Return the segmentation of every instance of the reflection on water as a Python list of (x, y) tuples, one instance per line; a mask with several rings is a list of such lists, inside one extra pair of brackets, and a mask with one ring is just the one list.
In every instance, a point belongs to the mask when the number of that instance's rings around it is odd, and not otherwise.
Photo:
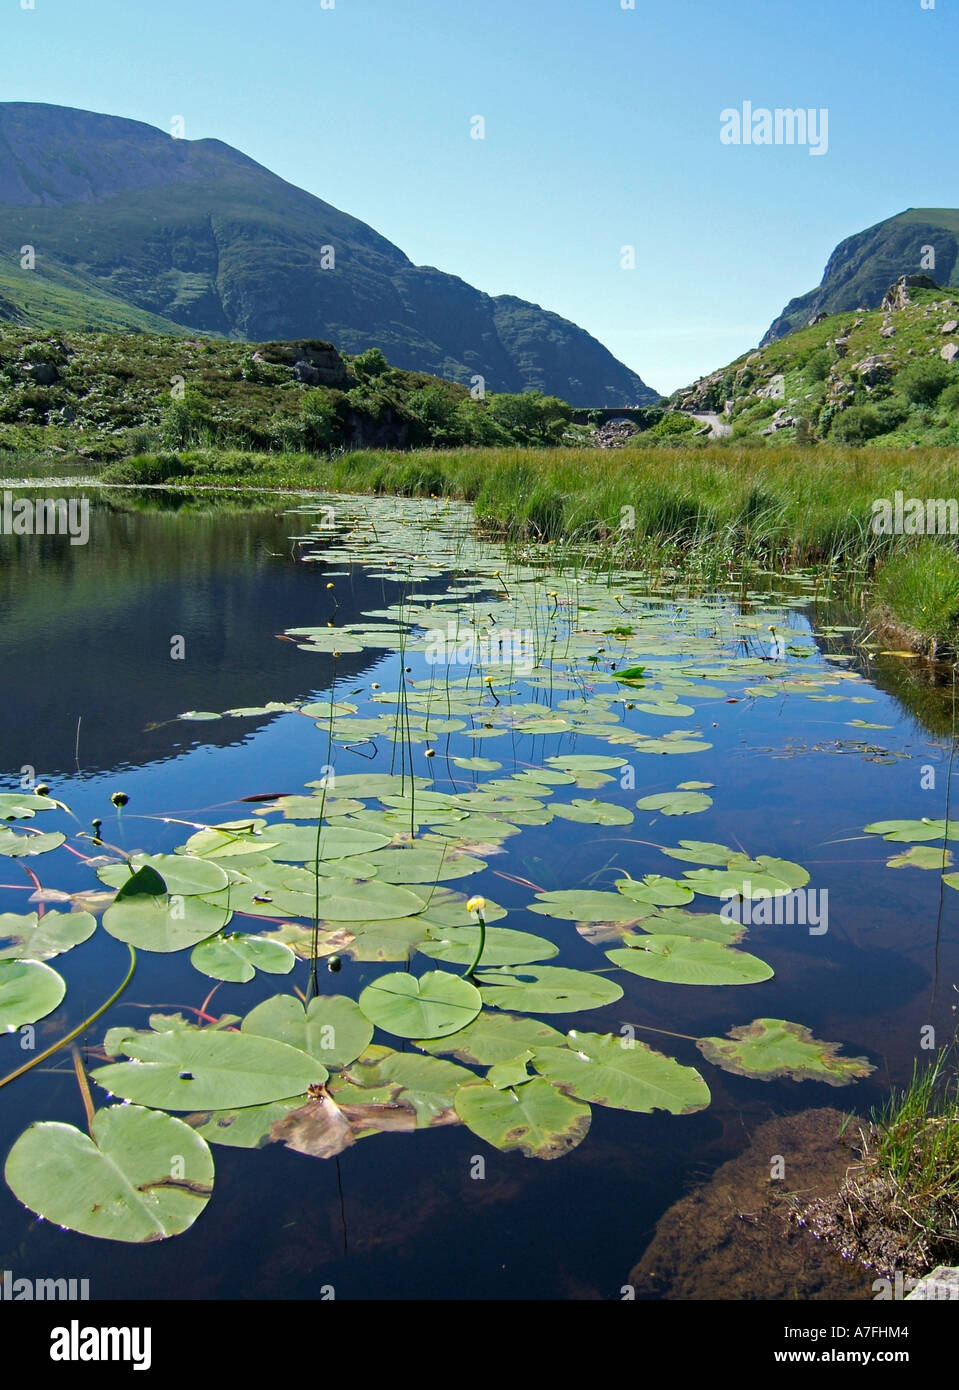
[[(709, 1068), (712, 1107), (693, 1116), (635, 1115), (595, 1106), (588, 1141), (558, 1163), (545, 1163), (493, 1151), (461, 1126), (361, 1142), (335, 1162), (305, 1159), (278, 1146), (253, 1152), (216, 1148), (216, 1196), (194, 1229), (176, 1240), (139, 1248), (102, 1245), (39, 1223), (0, 1186), (0, 1266), (27, 1275), (90, 1277), (94, 1297), (182, 1297), (273, 1297), (316, 1297), (329, 1285), (338, 1297), (617, 1298), (665, 1212), (727, 1160), (743, 1153), (756, 1129), (772, 1117), (846, 1104), (862, 1112), (911, 1074), (923, 1025), (951, 1034), (959, 956), (949, 891), (938, 946), (939, 874), (885, 866), (893, 848), (861, 829), (876, 818), (941, 815), (945, 786), (942, 705), (919, 694), (888, 658), (859, 667), (861, 705), (795, 698), (708, 700), (695, 711), (710, 749), (676, 758), (636, 757), (636, 789), (604, 792), (625, 807), (692, 777), (716, 784), (710, 809), (686, 820), (638, 812), (632, 828), (603, 827), (556, 820), (507, 839), (478, 888), (510, 910), (510, 926), (552, 937), (572, 967), (596, 968), (597, 950), (566, 922), (527, 914), (532, 889), (609, 888), (618, 874), (670, 873), (659, 849), (688, 835), (802, 863), (830, 900), (829, 932), (818, 938), (796, 927), (755, 927), (746, 943), (777, 972), (766, 984), (730, 989), (663, 984), (623, 975), (624, 998), (611, 1010), (553, 1023), (603, 1031), (628, 1023), (672, 1033), (669, 1051), (687, 1065), (704, 1065), (692, 1041), (760, 1016), (797, 1020), (878, 1066), (871, 1079), (840, 1093), (818, 1082), (759, 1082)], [(279, 639), (284, 629), (325, 625), (332, 612), (327, 583), (335, 582), (338, 627), (387, 607), (397, 599), (396, 578), (365, 566), (313, 560), (291, 539), (309, 520), (267, 509), (215, 512), (133, 509), (116, 501), (94, 506), (89, 547), (51, 539), (0, 538), (0, 667), (3, 673), (0, 786), (13, 789), (28, 765), (86, 822), (102, 817), (105, 837), (128, 848), (172, 849), (189, 833), (158, 818), (216, 821), (236, 815), (236, 799), (266, 792), (298, 792), (323, 766), (326, 744), (312, 719), (295, 714), (183, 723), (180, 713), (309, 700), (329, 688), (334, 658)], [(100, 933), (62, 963), (69, 990), (64, 1012), (38, 1026), (38, 1045), (50, 1042), (96, 1007), (124, 974), (126, 949)], [(94, 1045), (111, 1022), (144, 1025), (148, 1005), (199, 1006), (212, 985), (179, 956), (142, 956), (132, 990), (86, 1040)], [(511, 735), (480, 741), (445, 734), (435, 766), (416, 761), (445, 790), (457, 772), (445, 755), (494, 756), (506, 777), (557, 751), (609, 752), (600, 739)], [(4, 1154), (27, 1120), (39, 1117), (84, 1123), (75, 1081), (63, 1062), (58, 1075), (34, 1072), (3, 1093), (0, 1149)], [(336, 693), (367, 712), (372, 684), (396, 682), (396, 655), (377, 648), (338, 656)], [(71, 890), (91, 885), (86, 867), (59, 851), (36, 864), (42, 882)], [(337, 771), (390, 771), (391, 749), (380, 745), (341, 748)], [(277, 986), (258, 980), (217, 989), (216, 1010), (243, 1013)], [(24, 911), (31, 886), (15, 862), (3, 860), (0, 911)], [(810, 676), (830, 668), (823, 651), (863, 660), (833, 635), (790, 662)], [(346, 961), (336, 989), (354, 996), (383, 967)], [(843, 625), (838, 608), (784, 612), (780, 626)], [(544, 704), (570, 695), (517, 682), (517, 700)], [(438, 571), (417, 586), (418, 596), (443, 595), (454, 580)], [(678, 1263), (665, 1296), (699, 1297)], [(0, 1039), (0, 1074), (19, 1064), (16, 1038)], [(121, 783), (131, 802), (118, 822), (107, 797)], [(920, 768), (939, 769), (938, 791), (922, 790)], [(428, 674), (421, 654), (407, 657), (413, 682)], [(835, 1296), (870, 1296), (866, 1290), (834, 1285)], [(484, 1179), (471, 1175), (477, 1152), (487, 1159)], [(171, 642), (183, 638), (185, 660), (171, 660)], [(785, 1291), (790, 1270), (784, 1253), (777, 1285)]]

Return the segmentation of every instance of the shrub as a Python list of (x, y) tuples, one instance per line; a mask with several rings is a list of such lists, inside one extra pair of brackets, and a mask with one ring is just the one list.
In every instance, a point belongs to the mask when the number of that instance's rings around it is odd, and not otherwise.
[(373, 347), (354, 358), (351, 364), (352, 373), (361, 380), (370, 380), (383, 376), (391, 370), (389, 363), (381, 349), (377, 347)]
[(808, 382), (822, 382), (828, 377), (832, 361), (831, 354), (825, 349), (818, 349), (812, 353), (805, 363), (803, 369)]
[(901, 371), (896, 379), (896, 387), (909, 400), (917, 404), (934, 405), (945, 389), (953, 381), (953, 374), (948, 366), (940, 360), (913, 362)]
[(855, 445), (859, 445), (886, 432), (878, 411), (866, 406), (853, 406), (837, 415), (833, 420), (829, 435), (838, 442)]

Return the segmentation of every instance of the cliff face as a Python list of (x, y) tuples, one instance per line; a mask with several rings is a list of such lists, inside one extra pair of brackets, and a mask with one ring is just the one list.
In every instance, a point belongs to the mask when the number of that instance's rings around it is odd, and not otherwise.
[(899, 276), (926, 273), (940, 285), (952, 284), (959, 257), (959, 209), (911, 209), (844, 240), (830, 256), (820, 287), (792, 300), (772, 324), (760, 344), (765, 346), (804, 326), (820, 314), (832, 315), (862, 308), (873, 310), (879, 308), (886, 290)]
[[(415, 266), (402, 251), (361, 221), (284, 181), (246, 156), (217, 140), (184, 141), (138, 122), (60, 107), (0, 103), (0, 245), (36, 247), (35, 276), (89, 287), (93, 328), (101, 295), (181, 327), (256, 341), (275, 339), (325, 339), (351, 354), (379, 345), (393, 364), (469, 383), (478, 374), (491, 391), (543, 390), (579, 405), (642, 405), (658, 399), (658, 394), (581, 328), (538, 306), (510, 296), (494, 298), (435, 268)], [(16, 305), (9, 270), (17, 266), (9, 250), (4, 257), (4, 293)]]

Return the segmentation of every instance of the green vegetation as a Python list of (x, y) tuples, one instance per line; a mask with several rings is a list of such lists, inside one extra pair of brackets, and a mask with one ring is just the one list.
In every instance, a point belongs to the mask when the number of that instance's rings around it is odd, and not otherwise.
[(898, 309), (841, 313), (796, 330), (761, 349), (746, 355), (670, 398), (672, 407), (722, 412), (732, 402), (728, 417), (733, 426), (733, 442), (775, 446), (824, 443), (891, 448), (918, 446), (950, 447), (959, 444), (959, 358), (949, 363), (940, 354), (950, 343), (959, 346), (959, 329), (945, 334), (943, 329), (959, 319), (959, 289), (908, 288), (908, 301)]
[(884, 1224), (898, 1234), (918, 1271), (942, 1262), (954, 1265), (959, 1247), (959, 1079), (954, 1071), (952, 1049), (942, 1049), (923, 1071), (915, 1064), (911, 1086), (891, 1097), (863, 1137), (864, 1165), (855, 1180), (866, 1210), (882, 1206)]
[(879, 572), (873, 595), (873, 617), (877, 625), (898, 631), (916, 648), (935, 656), (944, 651), (954, 653), (959, 647), (959, 559), (954, 550), (929, 539), (914, 550), (891, 559)]

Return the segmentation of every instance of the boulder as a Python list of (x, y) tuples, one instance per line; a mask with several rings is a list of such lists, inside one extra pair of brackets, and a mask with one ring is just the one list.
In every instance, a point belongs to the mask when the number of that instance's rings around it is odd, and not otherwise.
[(939, 1266), (919, 1281), (913, 1289), (905, 1295), (905, 1301), (916, 1300), (959, 1300), (959, 1267)]
[(939, 289), (938, 284), (927, 275), (902, 275), (888, 290), (882, 302), (881, 307), (883, 311), (894, 311), (903, 309), (911, 302), (908, 292), (910, 288)]
[(949, 335), (955, 333), (959, 327), (959, 320), (951, 319), (944, 324), (940, 330), (943, 335)]
[(959, 345), (953, 342), (943, 346), (940, 353), (941, 358), (948, 363), (952, 363), (959, 355)]
[(855, 364), (852, 370), (857, 374), (862, 382), (868, 386), (884, 383), (890, 380), (892, 374), (887, 357), (872, 355)]

